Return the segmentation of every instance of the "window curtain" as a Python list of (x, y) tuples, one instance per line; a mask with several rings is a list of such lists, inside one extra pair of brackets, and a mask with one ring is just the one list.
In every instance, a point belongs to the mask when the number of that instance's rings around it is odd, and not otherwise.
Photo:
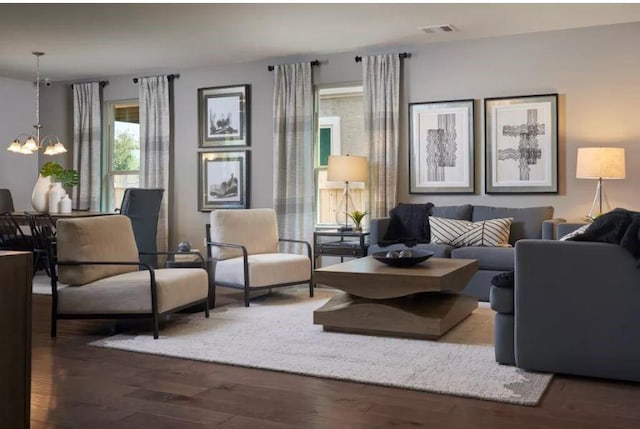
[(387, 217), (388, 213), (397, 203), (397, 190), (399, 131), (400, 60), (398, 54), (370, 56), (362, 58), (365, 126), (365, 135), (369, 142), (370, 148), (370, 198), (371, 218)]
[(280, 237), (311, 241), (314, 226), (313, 209), (314, 192), (313, 183), (313, 96), (311, 63), (306, 63), (279, 65), (275, 66), (275, 80), (273, 104), (274, 120), (274, 206), (277, 214)]
[(79, 172), (79, 184), (72, 189), (73, 209), (99, 211), (101, 198), (101, 153), (102, 137), (101, 88), (98, 82), (73, 84), (74, 135), (73, 136), (73, 168)]
[[(165, 189), (159, 213), (157, 237), (157, 248), (160, 253), (168, 250), (168, 210), (170, 197), (169, 186), (170, 171), (169, 166), (171, 142), (171, 119), (172, 111), (170, 103), (170, 81), (167, 76), (139, 78), (140, 128), (140, 187), (145, 188), (161, 188)], [(161, 266), (164, 258), (158, 258)]]

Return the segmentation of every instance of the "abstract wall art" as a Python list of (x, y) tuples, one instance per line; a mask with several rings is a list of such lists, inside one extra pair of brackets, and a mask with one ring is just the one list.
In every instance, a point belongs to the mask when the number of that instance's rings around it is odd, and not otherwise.
[(558, 193), (558, 94), (553, 94), (503, 98), (493, 98), (485, 99), (485, 159), (486, 163), (485, 190), (487, 194), (512, 193)]
[(475, 189), (474, 180), (474, 100), (455, 100), (448, 101), (413, 103), (409, 104), (409, 133), (410, 137), (409, 152), (409, 190), (410, 194), (453, 193), (473, 193)]

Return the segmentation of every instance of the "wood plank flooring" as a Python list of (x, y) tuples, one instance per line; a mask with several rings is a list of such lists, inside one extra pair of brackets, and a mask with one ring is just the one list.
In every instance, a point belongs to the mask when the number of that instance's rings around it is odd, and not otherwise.
[(49, 339), (50, 297), (35, 295), (33, 304), (32, 428), (91, 428), (161, 429), (240, 428), (275, 429), (311, 428), (432, 428), (443, 429), (488, 428), (567, 429), (640, 428), (640, 384), (557, 376), (538, 407), (528, 407), (281, 373), (89, 347), (88, 342), (111, 334), (115, 321), (59, 321), (58, 339)]

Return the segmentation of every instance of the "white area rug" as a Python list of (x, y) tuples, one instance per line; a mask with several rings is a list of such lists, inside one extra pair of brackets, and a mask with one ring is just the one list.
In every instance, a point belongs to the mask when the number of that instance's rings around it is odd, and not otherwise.
[(313, 311), (324, 304), (333, 291), (319, 289), (316, 298), (310, 299), (301, 289), (275, 293), (253, 301), (250, 308), (232, 306), (216, 309), (207, 320), (202, 313), (177, 318), (168, 323), (157, 341), (148, 333), (137, 335), (120, 334), (91, 344), (95, 346), (227, 364), (404, 388), (532, 406), (537, 404), (552, 379), (552, 375), (528, 372), (512, 367), (499, 365), (495, 362), (493, 346), (493, 312), (484, 304), (463, 322), (438, 341), (415, 340), (325, 332), (312, 323)]

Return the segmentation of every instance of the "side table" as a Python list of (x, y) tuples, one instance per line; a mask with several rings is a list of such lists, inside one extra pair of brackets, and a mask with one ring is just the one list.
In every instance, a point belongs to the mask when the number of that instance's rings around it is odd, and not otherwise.
[(363, 232), (328, 230), (323, 231), (318, 231), (314, 232), (314, 269), (318, 267), (319, 258), (322, 256), (329, 256), (340, 257), (342, 263), (345, 257), (352, 257), (359, 258), (367, 256), (369, 244), (369, 232)]

